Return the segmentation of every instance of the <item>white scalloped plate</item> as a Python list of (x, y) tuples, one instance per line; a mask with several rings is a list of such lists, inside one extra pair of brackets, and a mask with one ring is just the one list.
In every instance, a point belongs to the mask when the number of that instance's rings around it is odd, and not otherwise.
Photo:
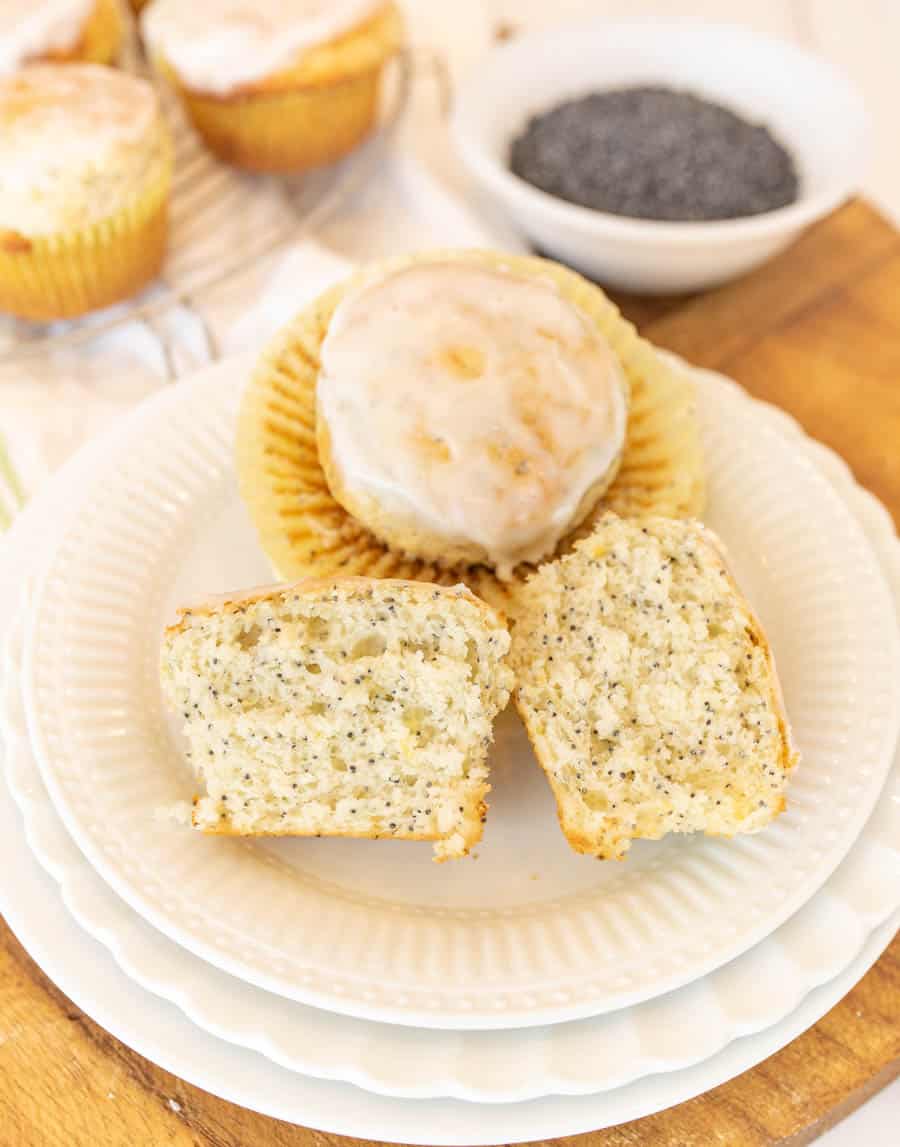
[[(7, 779), (23, 811), (29, 843), (42, 864), (61, 881), (64, 901), (84, 928), (111, 949), (121, 967), (142, 986), (177, 1004), (199, 1027), (243, 1047), (260, 1051), (282, 1066), (316, 1077), (349, 1081), (389, 1096), (452, 1096), (481, 1102), (531, 1098), (547, 1094), (581, 1094), (617, 1087), (655, 1071), (679, 1069), (707, 1058), (729, 1041), (781, 1021), (807, 992), (842, 972), (872, 930), (900, 903), (900, 763), (896, 763), (882, 800), (851, 853), (821, 891), (787, 925), (732, 964), (691, 987), (610, 1017), (511, 1034), (415, 1032), (342, 1018), (278, 999), (213, 970), (148, 927), (101, 882), (68, 836), (52, 808), (28, 742), (19, 683), (22, 618), (7, 641), (2, 711), (7, 753)], [(757, 403), (753, 406), (819, 464), (866, 530), (897, 600), (900, 595), (900, 552), (890, 519), (878, 502), (854, 483), (845, 465), (826, 449), (806, 438), (784, 414)]]
[[(595, 1095), (546, 1097), (525, 1103), (485, 1105), (448, 1100), (404, 1100), (377, 1096), (346, 1084), (311, 1079), (286, 1071), (253, 1052), (223, 1042), (197, 1028), (174, 1007), (149, 995), (123, 974), (106, 951), (80, 929), (57, 898), (57, 888), (28, 851), (16, 809), (4, 785), (0, 788), (0, 910), (29, 954), (74, 1004), (126, 1045), (171, 1073), (217, 1096), (272, 1117), (333, 1133), (408, 1144), (484, 1145), (543, 1140), (592, 1131), (642, 1117), (687, 1100), (740, 1074), (779, 1050), (823, 1016), (858, 982), (891, 941), (900, 920), (899, 913), (874, 932), (851, 965), (836, 979), (812, 992), (792, 1014), (765, 1032), (737, 1040), (711, 1058), (690, 1068), (646, 1078), (625, 1087)], [(191, 1100), (174, 1081), (169, 1107), (189, 1126), (192, 1118)]]
[(863, 531), (818, 469), (734, 389), (699, 374), (711, 492), (709, 519), (729, 544), (736, 569), (769, 630), (804, 763), (792, 785), (789, 812), (762, 834), (729, 842), (693, 838), (641, 844), (623, 865), (600, 865), (570, 853), (559, 835), (547, 789), (514, 719), (502, 724), (493, 756), (494, 805), (478, 862), (435, 868), (426, 847), (390, 842), (294, 841), (271, 844), (206, 838), (153, 816), (156, 809), (193, 791), (175, 736), (163, 712), (156, 679), (159, 631), (179, 600), (264, 579), (267, 571), (234, 489), (230, 442), (239, 383), (222, 366), (146, 404), (121, 431), (48, 565), (35, 601), (23, 675), (30, 728), (46, 784), (67, 827), (101, 876), (142, 916), (196, 955), (258, 987), (339, 1012), (424, 1026), (509, 1028), (597, 1014), (648, 998), (696, 979), (753, 945), (798, 909), (832, 872), (853, 842), (880, 792), (896, 740), (898, 661), (894, 606)]

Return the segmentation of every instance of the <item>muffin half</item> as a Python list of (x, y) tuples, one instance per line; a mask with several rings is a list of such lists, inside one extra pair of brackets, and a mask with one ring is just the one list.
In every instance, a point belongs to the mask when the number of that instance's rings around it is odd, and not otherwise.
[(546, 564), (519, 593), (512, 659), (517, 681), (516, 703), (557, 802), (560, 825), (573, 850), (602, 858), (623, 858), (634, 839), (658, 839), (667, 834), (697, 832), (725, 836), (759, 831), (784, 809), (787, 781), (796, 761), (772, 650), (759, 622), (732, 577), (722, 542), (700, 523), (650, 517), (631, 522), (609, 515), (561, 561)]
[(380, 85), (385, 64), (401, 45), (402, 25), (396, 6), (384, 0), (289, 0), (259, 0), (251, 6), (239, 0), (207, 0), (186, 4), (179, 0), (152, 0), (140, 17), (144, 36), (158, 67), (173, 83), (193, 124), (210, 148), (226, 161), (254, 171), (298, 171), (336, 161), (360, 143), (375, 123)]
[(0, 80), (0, 310), (29, 319), (47, 320), (78, 316), (133, 295), (157, 275), (164, 255), (171, 168), (171, 147), (154, 88), (141, 79), (95, 65), (33, 65)]
[(184, 718), (190, 761), (207, 790), (194, 804), (193, 825), (204, 832), (249, 835), (341, 836), (434, 841), (438, 861), (463, 856), (481, 839), (489, 788), (487, 758), (494, 718), (507, 702), (513, 680), (504, 661), (511, 641), (500, 617), (462, 587), (450, 589), (398, 581), (343, 578), (250, 591), (186, 610), (164, 636), (161, 668), (164, 693)]
[[(531, 567), (513, 562), (514, 548), (501, 555), (499, 577), (481, 540), (470, 531), (461, 544), (482, 546), (476, 553), (458, 544), (476, 510), (488, 516), (500, 491), (536, 477), (531, 492), (539, 510), (529, 542), (545, 543), (522, 555), (533, 561), (563, 551), (604, 508), (626, 515), (652, 513), (678, 517), (700, 513), (704, 494), (702, 458), (692, 384), (639, 337), (599, 289), (571, 271), (545, 260), (463, 250), (407, 257), (376, 265), (328, 292), (295, 319), (266, 353), (245, 395), (238, 431), (238, 465), (241, 487), (266, 550), (279, 576), (289, 578), (342, 572), (467, 584), (487, 598), (506, 604), (509, 591)], [(341, 464), (328, 418), (315, 401), (326, 372), (355, 357), (378, 369), (377, 386), (391, 393), (391, 364), (415, 376), (430, 351), (414, 325), (427, 326), (444, 388), (408, 456), (412, 468), (424, 458), (436, 467), (463, 442), (481, 443), (476, 465), (490, 480), (449, 481), (432, 505), (428, 534), (411, 532), (396, 487), (397, 473)], [(396, 360), (373, 339), (370, 356), (359, 338), (330, 363), (327, 340), (349, 320), (351, 332), (366, 328), (357, 303), (418, 268), (427, 271), (428, 301), (413, 313), (392, 290), (378, 301), (380, 329), (383, 305), (395, 306), (389, 341), (407, 348)], [(541, 365), (550, 372), (529, 387), (524, 377), (507, 395), (518, 411), (510, 420), (502, 407), (463, 396), (492, 363), (525, 372), (536, 364), (530, 353), (542, 338), (553, 352)], [(416, 438), (408, 400), (415, 395), (415, 377), (407, 377), (393, 392), (400, 405), (383, 406), (367, 420), (365, 410), (358, 411), (357, 434), (398, 440), (398, 426)], [(616, 379), (621, 375), (629, 393), (623, 450), (616, 454)], [(610, 417), (603, 442), (603, 418), (584, 435), (585, 407), (605, 393)], [(441, 506), (451, 515), (454, 488), (473, 508), (448, 524), (440, 521)], [(578, 364), (602, 364), (601, 386), (577, 377)], [(558, 312), (546, 328), (536, 317), (550, 300)], [(413, 274), (404, 285), (413, 300), (422, 285)], [(547, 417), (547, 387), (561, 410)], [(529, 516), (505, 515), (514, 532)], [(466, 302), (469, 279), (483, 287)], [(453, 278), (455, 305), (443, 308)], [(520, 289), (533, 310), (520, 310)], [(580, 466), (572, 448), (594, 465)], [(457, 438), (467, 426), (477, 433)]]

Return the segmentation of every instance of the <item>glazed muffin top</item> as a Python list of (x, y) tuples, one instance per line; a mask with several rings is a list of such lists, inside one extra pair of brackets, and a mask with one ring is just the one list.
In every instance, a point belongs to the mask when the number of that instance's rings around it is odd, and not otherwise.
[(0, 228), (33, 237), (81, 228), (108, 217), (127, 204), (169, 160), (168, 140), (156, 93), (148, 82), (113, 69), (93, 65), (63, 64), (30, 66), (0, 80)]
[(592, 322), (545, 277), (516, 274), (498, 257), (494, 267), (463, 261), (422, 262), (380, 277), (347, 295), (336, 308), (323, 343), (317, 389), (319, 453), (333, 496), (387, 544), (424, 559), (481, 561), (495, 568), (502, 579), (520, 562), (544, 559), (589, 512), (613, 477), (624, 446), (628, 401), (627, 383), (613, 350)]
[(0, 0), (0, 74), (8, 74), (25, 63), (54, 53), (67, 52), (76, 46), (92, 13), (95, 0)]
[(142, 14), (142, 30), (154, 53), (161, 57), (183, 85), (195, 91), (224, 95), (255, 84), (296, 66), (306, 53), (352, 32), (389, 5), (383, 0), (252, 0), (153, 0)]

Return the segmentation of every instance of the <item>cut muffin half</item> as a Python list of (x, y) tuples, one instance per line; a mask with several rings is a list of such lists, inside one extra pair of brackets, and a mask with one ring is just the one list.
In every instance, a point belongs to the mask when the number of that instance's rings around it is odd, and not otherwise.
[(436, 860), (464, 856), (481, 837), (488, 789), (487, 755), (495, 716), (508, 700), (513, 676), (505, 661), (511, 639), (500, 617), (463, 587), (446, 588), (406, 581), (344, 578), (269, 588), (183, 611), (179, 622), (164, 633), (161, 672), (164, 694), (182, 714), (192, 763), (207, 792), (194, 803), (193, 825), (204, 832), (246, 835), (342, 836), (433, 841)]
[(759, 830), (784, 809), (787, 774), (795, 762), (773, 657), (759, 622), (730, 575), (721, 541), (697, 522), (657, 518), (625, 520), (607, 515), (571, 555), (542, 567), (518, 594), (512, 660), (517, 676), (517, 703), (536, 753), (554, 791), (562, 829), (574, 850), (601, 858), (623, 858), (633, 839), (696, 831), (725, 836)]

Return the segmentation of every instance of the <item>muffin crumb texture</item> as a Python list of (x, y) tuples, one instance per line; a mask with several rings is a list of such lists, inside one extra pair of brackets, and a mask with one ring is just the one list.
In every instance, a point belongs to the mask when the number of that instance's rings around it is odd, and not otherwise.
[(207, 792), (194, 802), (193, 825), (206, 832), (251, 835), (325, 835), (432, 840), (438, 861), (465, 855), (481, 837), (488, 783), (487, 757), (495, 714), (507, 703), (513, 677), (504, 662), (511, 640), (500, 619), (465, 590), (389, 581), (348, 579), (276, 589), (258, 597), (190, 611), (164, 637), (162, 664), (163, 691), (183, 717), (191, 761)]
[(730, 836), (763, 828), (783, 809), (786, 778), (794, 762), (774, 664), (759, 624), (731, 578), (718, 539), (697, 523), (654, 518), (630, 522), (610, 516), (565, 559), (543, 566), (520, 593), (514, 632), (513, 662), (517, 677), (517, 703), (557, 801), (561, 825), (574, 850), (605, 858), (622, 858), (635, 838), (657, 839), (671, 832)]

